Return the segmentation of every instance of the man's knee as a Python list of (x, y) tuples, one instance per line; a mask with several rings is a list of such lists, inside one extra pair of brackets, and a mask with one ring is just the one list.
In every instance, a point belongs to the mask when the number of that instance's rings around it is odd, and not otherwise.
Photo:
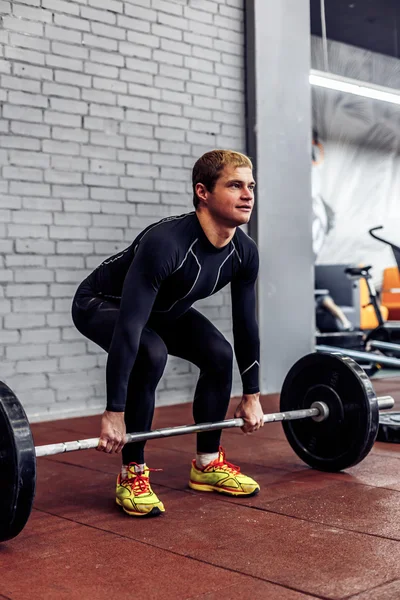
[(221, 337), (217, 337), (210, 340), (211, 343), (207, 352), (206, 360), (208, 368), (219, 371), (231, 370), (233, 363), (233, 350), (231, 345), (221, 334)]
[(147, 336), (145, 340), (141, 340), (137, 361), (141, 369), (145, 369), (147, 372), (151, 372), (153, 377), (157, 378), (161, 377), (165, 368), (168, 356), (168, 352), (165, 344), (159, 336), (153, 335), (155, 336)]

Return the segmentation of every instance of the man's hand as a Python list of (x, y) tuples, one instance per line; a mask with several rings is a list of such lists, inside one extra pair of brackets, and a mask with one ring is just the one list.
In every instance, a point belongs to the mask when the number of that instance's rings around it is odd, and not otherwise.
[(242, 399), (235, 412), (235, 418), (241, 418), (246, 422), (240, 429), (245, 433), (251, 433), (257, 430), (264, 425), (263, 418), (263, 410), (259, 399), (260, 397), (260, 393), (253, 394), (246, 394), (242, 396)]
[(101, 425), (101, 431), (99, 443), (96, 450), (111, 453), (113, 452), (120, 453), (125, 443), (126, 430), (123, 412), (112, 412), (107, 410), (102, 414)]

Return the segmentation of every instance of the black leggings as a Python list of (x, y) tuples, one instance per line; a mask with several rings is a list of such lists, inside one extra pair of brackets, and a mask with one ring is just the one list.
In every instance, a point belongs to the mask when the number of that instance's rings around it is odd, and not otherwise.
[[(156, 388), (165, 368), (168, 354), (188, 360), (199, 367), (200, 373), (195, 392), (193, 406), (193, 415), (195, 423), (217, 421), (225, 419), (231, 394), (233, 354), (231, 345), (221, 333), (209, 320), (196, 310), (192, 308), (179, 318), (167, 325), (157, 326), (157, 330), (146, 326), (142, 333), (139, 350), (129, 381), (125, 414), (127, 432), (150, 431), (154, 412)], [(72, 315), (75, 325), (80, 332), (108, 352), (119, 311), (119, 305), (95, 295), (90, 285), (84, 282), (78, 289), (73, 302)], [(221, 430), (197, 433), (197, 452), (212, 453), (218, 451), (221, 434)], [(144, 450), (145, 442), (127, 444), (123, 449), (122, 453), (124, 465), (130, 462), (144, 463)]]

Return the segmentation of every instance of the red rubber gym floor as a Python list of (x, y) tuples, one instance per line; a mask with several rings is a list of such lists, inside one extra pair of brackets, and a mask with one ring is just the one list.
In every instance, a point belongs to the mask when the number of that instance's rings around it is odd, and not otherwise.
[[(37, 492), (31, 517), (19, 537), (0, 545), (0, 598), (15, 600), (108, 600), (115, 597), (172, 600), (308, 600), (312, 599), (400, 600), (400, 445), (377, 443), (372, 452), (363, 462), (345, 473), (327, 474), (306, 467), (289, 447), (282, 433), (280, 423), (266, 425), (259, 433), (247, 437), (237, 429), (224, 431), (223, 440), (228, 460), (241, 466), (242, 471), (255, 477), (261, 485), (261, 493), (254, 498), (232, 499), (215, 494), (199, 494), (187, 488), (187, 480), (194, 447), (194, 435), (150, 441), (147, 446), (147, 464), (164, 470), (151, 475), (152, 486), (166, 505), (166, 513), (158, 518), (141, 520), (128, 517), (114, 504), (114, 487), (121, 458), (92, 450), (38, 459)], [(33, 425), (35, 445), (99, 435), (100, 419), (96, 416)], [(157, 408), (154, 427), (192, 423), (190, 404)], [(400, 407), (400, 379), (384, 379), (373, 382), (378, 395), (392, 394)], [(265, 412), (278, 410), (278, 400), (275, 396), (263, 399)], [(237, 403), (232, 401), (231, 414)]]

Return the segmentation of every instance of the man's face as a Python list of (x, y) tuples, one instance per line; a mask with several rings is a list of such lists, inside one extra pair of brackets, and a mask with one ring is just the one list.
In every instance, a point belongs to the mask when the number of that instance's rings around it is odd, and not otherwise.
[(253, 177), (252, 170), (247, 167), (239, 167), (237, 168), (226, 166), (219, 177), (212, 192), (207, 191), (203, 184), (197, 184), (196, 189), (199, 196), (203, 202), (207, 207), (210, 214), (216, 221), (229, 227), (235, 227), (248, 223), (251, 215), (254, 204), (254, 191), (255, 183)]

